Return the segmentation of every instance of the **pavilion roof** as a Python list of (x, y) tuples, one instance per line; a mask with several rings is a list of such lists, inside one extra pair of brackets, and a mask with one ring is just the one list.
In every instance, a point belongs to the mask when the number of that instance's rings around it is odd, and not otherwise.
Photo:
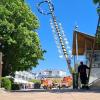
[[(92, 50), (95, 37), (82, 32), (76, 31), (73, 32), (73, 47), (72, 47), (72, 53), (73, 55), (76, 55), (77, 53), (76, 53), (76, 50), (78, 51), (78, 55), (84, 55), (84, 54), (86, 50)], [(95, 45), (95, 50), (100, 50), (100, 45), (97, 45), (97, 44)], [(76, 37), (77, 37), (77, 40), (76, 40)], [(76, 46), (76, 44), (78, 45)], [(77, 50), (76, 47), (77, 47)], [(76, 42), (77, 41), (77, 42)]]

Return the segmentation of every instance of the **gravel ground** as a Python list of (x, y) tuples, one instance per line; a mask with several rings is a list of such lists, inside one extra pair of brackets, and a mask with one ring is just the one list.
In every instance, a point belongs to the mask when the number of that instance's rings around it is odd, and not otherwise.
[(65, 89), (61, 90), (47, 90), (49, 91), (41, 90), (35, 90), (27, 91), (21, 92), (23, 91), (16, 92), (12, 92), (0, 91), (0, 100), (100, 100), (100, 90), (76, 90), (68, 89)]

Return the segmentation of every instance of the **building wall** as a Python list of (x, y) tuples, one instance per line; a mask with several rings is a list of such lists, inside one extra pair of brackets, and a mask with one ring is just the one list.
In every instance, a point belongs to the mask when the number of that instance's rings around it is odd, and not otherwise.
[(35, 77), (32, 73), (25, 71), (16, 71), (15, 74), (15, 79), (14, 77), (16, 83), (18, 81), (19, 83), (23, 82), (21, 83), (28, 82), (30, 80), (35, 78)]
[(55, 78), (60, 77), (65, 77), (66, 76), (66, 72), (61, 70), (46, 70), (39, 72), (39, 73), (37, 77), (38, 78), (45, 78), (50, 77), (48, 78), (52, 77), (50, 78), (55, 77), (57, 77)]

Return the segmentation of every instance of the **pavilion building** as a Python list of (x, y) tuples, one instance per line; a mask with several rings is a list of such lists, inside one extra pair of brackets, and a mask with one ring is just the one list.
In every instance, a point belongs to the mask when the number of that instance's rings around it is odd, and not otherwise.
[[(100, 44), (95, 44), (95, 47), (94, 45), (95, 37), (87, 34), (85, 33), (80, 32), (75, 30), (73, 33), (73, 45), (72, 54), (75, 55), (73, 56), (77, 58), (79, 56), (85, 56), (86, 60), (85, 60), (87, 65), (92, 68), (89, 69), (91, 69), (90, 72), (89, 84), (91, 84), (91, 85), (96, 87), (100, 87)], [(75, 67), (76, 70), (77, 68), (76, 64), (77, 66), (76, 62), (77, 64), (77, 62), (74, 61)], [(92, 63), (91, 60), (91, 56), (92, 58)], [(93, 49), (94, 47), (94, 51)]]

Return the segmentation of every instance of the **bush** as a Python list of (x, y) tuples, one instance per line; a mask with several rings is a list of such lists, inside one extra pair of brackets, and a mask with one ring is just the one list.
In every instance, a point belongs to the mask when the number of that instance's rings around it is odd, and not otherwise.
[(41, 81), (36, 79), (34, 79), (29, 82), (37, 83), (41, 83)]
[(19, 90), (20, 88), (21, 87), (17, 84), (12, 83), (12, 88), (10, 89), (15, 90)]
[(11, 83), (10, 79), (4, 77), (4, 78), (1, 79), (1, 87), (3, 87), (7, 90), (11, 90)]

